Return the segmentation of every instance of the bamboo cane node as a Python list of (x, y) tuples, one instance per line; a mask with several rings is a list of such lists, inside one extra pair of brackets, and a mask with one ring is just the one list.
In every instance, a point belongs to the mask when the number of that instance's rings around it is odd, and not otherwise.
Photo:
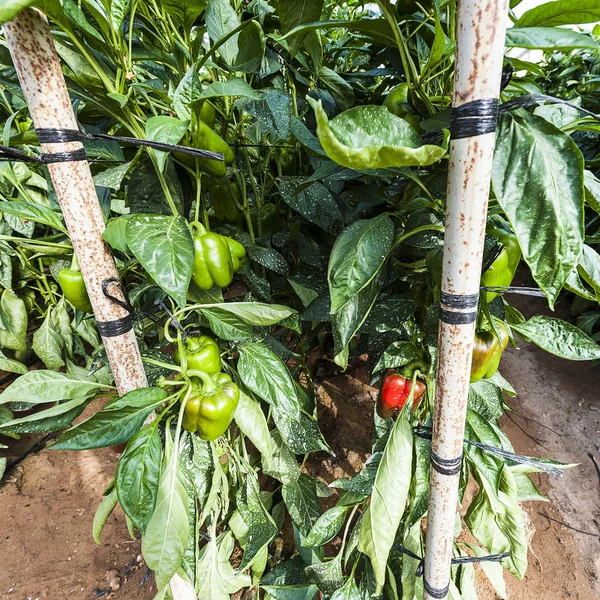
[(459, 456), (449, 459), (445, 459), (432, 450), (431, 452), (430, 461), (431, 466), (434, 470), (443, 475), (450, 476), (457, 475), (461, 471), (463, 455), (462, 452)]
[(451, 139), (461, 139), (495, 132), (498, 113), (498, 98), (484, 98), (453, 107), (451, 113), (451, 122), (450, 127)]

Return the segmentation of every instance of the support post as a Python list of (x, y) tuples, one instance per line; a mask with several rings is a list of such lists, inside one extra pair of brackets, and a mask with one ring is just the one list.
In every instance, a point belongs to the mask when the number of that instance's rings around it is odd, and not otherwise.
[(443, 600), (448, 596), (456, 514), (473, 344), (476, 320), (492, 163), (508, 9), (508, 0), (458, 0), (457, 48), (449, 157), (446, 226), (443, 258), (436, 391), (431, 454), (431, 468), (424, 579), (425, 600)]
[[(87, 160), (49, 163), (48, 168), (91, 302), (96, 320), (100, 322), (111, 322), (128, 316), (126, 310), (106, 298), (102, 291), (102, 281), (119, 276), (114, 260), (101, 236), (105, 226), (103, 216)], [(5, 36), (28, 107), (36, 129), (79, 129), (46, 17), (36, 9), (24, 9), (11, 21), (4, 24)], [(148, 385), (135, 333), (131, 330), (121, 335), (102, 338), (119, 395)], [(176, 574), (171, 583), (175, 600), (194, 600), (196, 596), (193, 587)], [(79, 150), (84, 146), (79, 142), (41, 143), (43, 151), (47, 154)], [(118, 286), (111, 286), (110, 293), (116, 296), (121, 295)]]

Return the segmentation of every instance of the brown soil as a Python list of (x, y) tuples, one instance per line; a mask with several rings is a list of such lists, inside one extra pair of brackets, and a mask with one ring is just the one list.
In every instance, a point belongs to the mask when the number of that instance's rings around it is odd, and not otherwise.
[[(600, 596), (600, 478), (591, 456), (600, 463), (600, 412), (598, 376), (600, 370), (589, 363), (573, 363), (555, 358), (524, 342), (518, 350), (507, 350), (501, 369), (520, 395), (508, 402), (517, 412), (502, 422), (518, 453), (548, 457), (580, 465), (567, 471), (562, 478), (534, 477), (540, 488), (550, 499), (550, 503), (527, 503), (526, 508), (534, 530), (530, 555), (530, 565), (524, 582), (507, 575), (508, 598), (512, 600), (591, 600)], [(34, 600), (38, 598), (81, 600), (110, 597), (119, 600), (152, 600), (156, 590), (143, 562), (138, 562), (140, 543), (129, 539), (123, 514), (117, 510), (108, 520), (99, 547), (93, 542), (91, 534), (92, 520), (103, 490), (113, 474), (117, 457), (109, 449), (76, 453), (47, 451), (28, 457), (0, 489), (0, 511), (2, 526), (0, 537), (0, 600)], [(364, 383), (369, 380), (364, 364), (359, 363), (354, 371), (328, 379), (319, 388), (319, 413), (321, 426), (335, 456), (318, 453), (306, 468), (327, 483), (358, 471), (369, 454), (375, 391)], [(497, 600), (481, 569), (477, 568), (481, 600)], [(529, 314), (543, 312), (542, 305), (528, 299), (519, 307)], [(11, 443), (10, 456), (17, 455), (31, 444), (30, 438)], [(594, 535), (583, 534), (547, 519), (541, 513)], [(119, 581), (121, 586), (109, 596), (110, 585)], [(334, 496), (324, 503), (334, 503)]]

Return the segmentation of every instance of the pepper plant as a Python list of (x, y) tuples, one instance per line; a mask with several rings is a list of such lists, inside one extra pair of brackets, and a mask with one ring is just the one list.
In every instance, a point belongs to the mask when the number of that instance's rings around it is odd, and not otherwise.
[[(267, 598), (416, 598), (424, 595), (415, 557), (423, 556), (429, 480), (429, 440), (413, 435), (413, 427), (430, 427), (435, 394), (436, 350), (457, 6), (453, 0), (363, 4), (326, 1), (149, 0), (5, 0), (0, 8), (0, 23), (30, 5), (47, 13), (79, 120), (84, 130), (190, 146), (223, 154), (221, 162), (103, 140), (85, 143), (106, 222), (104, 238), (113, 251), (136, 318), (135, 329), (151, 386), (118, 398), (78, 277), (72, 249), (47, 171), (37, 163), (0, 162), (0, 367), (16, 378), (0, 395), (0, 433), (8, 438), (36, 432), (61, 432), (51, 448), (76, 450), (126, 445), (94, 520), (95, 539), (117, 503), (123, 508), (132, 537), (141, 537), (143, 557), (155, 574), (160, 598), (171, 598), (169, 582), (175, 572), (190, 580), (202, 599), (223, 599), (245, 588), (257, 588)], [(550, 2), (511, 19), (489, 207), (481, 297), (466, 432), (467, 439), (510, 453), (513, 449), (498, 420), (516, 392), (497, 370), (503, 349), (519, 337), (568, 360), (600, 359), (597, 343), (571, 324), (546, 315), (525, 319), (507, 294), (518, 265), (527, 270), (552, 309), (561, 293), (596, 302), (600, 287), (600, 258), (584, 228), (584, 218), (600, 214), (597, 151), (581, 147), (582, 132), (598, 132), (597, 115), (531, 95), (541, 75), (540, 66), (512, 56), (512, 48), (599, 55), (596, 37), (556, 26), (600, 18), (600, 8), (579, 13), (562, 2)], [(559, 463), (522, 461), (468, 444), (462, 466), (461, 502), (470, 479), (479, 487), (462, 520), (475, 544), (456, 534), (455, 555), (506, 554), (501, 563), (485, 563), (485, 571), (500, 595), (505, 595), (502, 567), (522, 579), (526, 571), (528, 544), (522, 502), (545, 499), (527, 474)], [(367, 353), (374, 386), (386, 375), (378, 412), (373, 411), (372, 456), (354, 476), (326, 482), (310, 477), (303, 465), (329, 451), (327, 432), (319, 430), (314, 356), (329, 357), (329, 374), (342, 369)], [(38, 144), (7, 48), (0, 44), (0, 104), (3, 144), (37, 156)], [(454, 565), (451, 598), (476, 599), (473, 564)], [(92, 398), (108, 397), (105, 409), (71, 427)], [(46, 368), (27, 370), (38, 358)]]

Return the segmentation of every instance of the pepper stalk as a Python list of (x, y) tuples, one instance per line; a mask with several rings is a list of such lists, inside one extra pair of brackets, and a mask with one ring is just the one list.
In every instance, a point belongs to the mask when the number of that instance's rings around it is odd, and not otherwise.
[(442, 600), (448, 597), (456, 515), (471, 364), (479, 291), (493, 153), (508, 9), (508, 0), (458, 0), (457, 47), (449, 161), (446, 227), (442, 271), (436, 393), (431, 454), (431, 468), (424, 580), (424, 600)]

